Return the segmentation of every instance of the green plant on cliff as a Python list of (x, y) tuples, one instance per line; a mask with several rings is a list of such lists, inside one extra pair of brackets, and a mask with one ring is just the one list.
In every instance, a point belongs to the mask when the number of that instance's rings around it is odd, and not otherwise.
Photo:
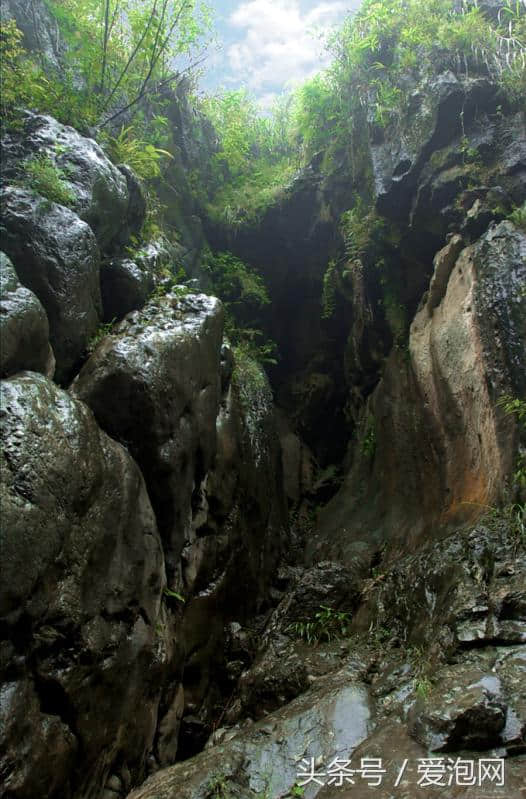
[(104, 125), (124, 114), (129, 118), (137, 113), (139, 105), (145, 98), (154, 102), (161, 96), (164, 88), (180, 78), (180, 72), (191, 65), (197, 48), (207, 34), (210, 23), (210, 13), (208, 7), (193, 0), (143, 0), (139, 3), (134, 0), (45, 0), (57, 20), (58, 33), (65, 45), (61, 77), (65, 104), (71, 99), (71, 86), (75, 87), (75, 94), (83, 104), (73, 110), (81, 115), (87, 123)]
[(376, 428), (374, 416), (372, 414), (368, 414), (366, 421), (364, 430), (360, 445), (362, 454), (370, 460), (374, 457), (376, 450)]
[(21, 106), (40, 109), (45, 102), (51, 88), (40, 67), (30, 56), (21, 44), (22, 35), (14, 20), (5, 20), (0, 29), (0, 105), (2, 124), (14, 125), (17, 118), (17, 109)]
[(206, 799), (231, 799), (232, 795), (232, 791), (229, 778), (223, 773), (219, 773), (213, 775), (208, 782), (206, 788)]
[(311, 645), (324, 641), (329, 642), (335, 638), (340, 638), (345, 637), (348, 633), (351, 620), (350, 612), (340, 611), (325, 605), (320, 605), (319, 610), (315, 612), (314, 617), (310, 619), (303, 619), (293, 622), (288, 625), (287, 629), (293, 636), (302, 640)]
[(25, 163), (24, 167), (28, 183), (31, 188), (49, 201), (65, 206), (69, 206), (75, 201), (75, 195), (67, 182), (67, 178), (65, 172), (54, 164), (50, 157), (46, 156), (42, 156), (32, 158)]
[(508, 218), (515, 226), (526, 232), (526, 202), (520, 206), (513, 209)]
[(329, 262), (323, 278), (322, 301), (322, 319), (328, 319), (333, 316), (336, 308), (336, 299), (338, 280), (336, 261), (332, 258)]
[[(523, 437), (526, 432), (526, 401), (509, 395), (504, 395), (497, 402), (498, 407), (502, 408), (505, 414), (516, 418), (522, 431)], [(522, 446), (518, 454), (513, 477), (515, 484), (522, 489), (526, 488), (526, 451)]]
[(225, 92), (203, 100), (202, 109), (214, 126), (218, 137), (218, 149), (212, 159), (212, 172), (209, 184), (210, 200), (205, 205), (210, 216), (234, 229), (243, 225), (256, 223), (269, 205), (278, 199), (293, 176), (295, 169), (287, 141), (288, 112), (286, 100), (281, 99), (276, 102), (274, 113), (267, 117), (262, 116), (257, 105), (245, 90)]
[(126, 164), (131, 167), (138, 176), (144, 180), (151, 180), (161, 176), (161, 167), (162, 159), (173, 159), (172, 154), (166, 150), (155, 146), (149, 142), (138, 138), (132, 125), (122, 127), (119, 134), (115, 137), (109, 136), (103, 141), (109, 156), (115, 164)]

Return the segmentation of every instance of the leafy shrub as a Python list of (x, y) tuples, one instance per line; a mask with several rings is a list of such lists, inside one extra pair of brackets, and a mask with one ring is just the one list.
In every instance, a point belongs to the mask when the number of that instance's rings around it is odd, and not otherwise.
[(226, 305), (230, 312), (235, 311), (236, 307), (248, 304), (258, 307), (268, 305), (270, 301), (266, 287), (262, 278), (253, 268), (229, 252), (220, 252), (214, 253), (208, 252), (205, 256), (203, 267), (211, 279), (214, 292)]
[(161, 173), (161, 163), (163, 158), (173, 158), (171, 153), (152, 144), (136, 137), (132, 126), (123, 127), (117, 137), (107, 137), (104, 143), (111, 160), (116, 164), (128, 164), (141, 179), (148, 180), (160, 177)]
[(525, 232), (526, 232), (526, 201), (523, 205), (516, 208), (509, 214), (509, 220), (517, 227)]
[(54, 202), (64, 206), (69, 206), (75, 201), (75, 195), (67, 183), (65, 173), (61, 169), (57, 167), (49, 157), (45, 156), (40, 156), (27, 161), (25, 165), (25, 170), (30, 187), (51, 202)]
[(336, 300), (337, 286), (338, 284), (336, 262), (332, 259), (328, 265), (323, 278), (322, 303), (322, 319), (328, 319), (332, 317), (336, 308)]
[[(519, 399), (508, 395), (504, 395), (498, 400), (497, 405), (503, 409), (506, 415), (516, 417), (523, 431), (526, 432), (526, 400)], [(520, 488), (526, 488), (526, 451), (521, 449), (518, 455), (513, 478), (516, 485)]]
[(86, 350), (88, 354), (92, 354), (103, 339), (112, 334), (117, 321), (116, 317), (109, 322), (99, 325), (94, 335), (93, 335), (88, 343)]
[(286, 629), (293, 634), (293, 635), (309, 644), (315, 644), (323, 640), (329, 642), (335, 638), (341, 638), (347, 635), (349, 628), (351, 617), (349, 612), (339, 611), (327, 606), (321, 604), (319, 609), (315, 614), (313, 619), (300, 620), (292, 623)]
[(21, 44), (22, 35), (14, 20), (3, 21), (0, 31), (0, 75), (1, 81), (0, 104), (2, 120), (12, 124), (16, 116), (16, 110), (18, 106), (28, 106), (38, 110), (45, 102), (46, 95), (50, 87), (40, 68), (30, 57)]

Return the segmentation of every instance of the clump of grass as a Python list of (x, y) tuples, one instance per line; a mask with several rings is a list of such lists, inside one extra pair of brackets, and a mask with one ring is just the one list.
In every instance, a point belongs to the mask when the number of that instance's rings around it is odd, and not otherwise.
[(313, 619), (299, 620), (288, 625), (287, 630), (296, 637), (303, 640), (307, 643), (312, 645), (324, 640), (328, 642), (336, 638), (341, 638), (347, 635), (351, 618), (350, 613), (343, 611), (338, 611), (328, 606), (320, 605), (320, 609), (315, 614)]
[(523, 205), (516, 208), (509, 214), (509, 220), (517, 227), (526, 232), (526, 201)]
[(60, 168), (56, 166), (48, 156), (40, 156), (30, 159), (25, 165), (25, 169), (28, 182), (31, 188), (47, 200), (67, 207), (71, 206), (75, 200), (75, 196), (67, 182), (65, 174)]

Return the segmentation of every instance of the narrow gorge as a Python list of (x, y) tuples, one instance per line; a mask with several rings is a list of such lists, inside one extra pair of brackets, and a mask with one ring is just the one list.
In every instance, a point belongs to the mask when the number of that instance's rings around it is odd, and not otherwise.
[[(231, 198), (243, 182), (226, 159), (226, 133), (201, 104), (188, 78), (160, 85), (162, 117), (147, 92), (138, 99), (146, 132), (162, 126), (162, 147), (143, 132), (138, 148), (155, 166), (147, 177), (126, 139), (131, 110), (109, 125), (63, 116), (60, 103), (25, 93), (20, 70), (45, 66), (41, 87), (57, 86), (75, 46), (59, 35), (58, 2), (1, 0), (6, 97), (12, 80), (17, 98), (2, 103), (1, 274), (1, 579), (0, 796), (4, 799), (454, 799), (526, 799), (526, 5), (522, 2), (436, 3), (445, 30), (472, 18), (499, 43), (491, 58), (478, 43), (463, 50), (409, 38), (423, 21), (409, 16), (422, 0), (367, 0), (349, 30), (363, 64), (335, 103), (334, 118), (322, 107), (312, 126), (319, 139), (297, 134), (269, 166), (282, 180), (255, 206), (246, 191), (237, 205)], [(82, 96), (84, 78), (79, 72), (61, 98)], [(417, 60), (394, 71), (405, 41)], [(250, 145), (245, 161), (260, 164), (259, 145)], [(380, 76), (391, 69), (389, 103)]]

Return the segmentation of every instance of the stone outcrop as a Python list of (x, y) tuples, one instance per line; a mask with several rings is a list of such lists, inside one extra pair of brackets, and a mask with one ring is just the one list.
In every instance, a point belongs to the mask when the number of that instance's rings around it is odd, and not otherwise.
[(56, 380), (60, 382), (67, 382), (100, 322), (102, 311), (99, 278), (99, 251), (95, 237), (89, 226), (67, 207), (48, 202), (26, 189), (8, 187), (2, 191), (2, 245), (6, 253), (12, 260), (21, 283), (35, 294), (42, 304), (49, 320), (50, 340), (57, 362)]
[[(523, 609), (526, 563), (520, 541), (520, 528), (503, 516), (425, 547), (419, 555), (406, 556), (362, 585), (361, 601), (347, 635), (312, 645), (290, 641), (293, 632), (282, 626), (279, 639), (274, 630), (281, 611), (272, 616), (262, 636), (262, 650), (267, 644), (267, 688), (275, 690), (275, 702), (284, 686), (279, 680), (281, 662), (289, 666), (289, 681), (297, 670), (289, 647), (296, 646), (306, 673), (299, 696), (255, 723), (248, 719), (217, 731), (202, 754), (158, 773), (129, 795), (129, 799), (163, 799), (174, 795), (197, 799), (221, 791), (245, 799), (265, 794), (273, 798), (297, 795), (297, 786), (306, 781), (305, 794), (313, 797), (368, 796), (374, 786), (381, 797), (428, 799), (420, 765), (427, 757), (444, 757), (445, 796), (473, 797), (481, 795), (452, 784), (448, 787), (448, 765), (459, 758), (473, 760), (478, 771), (478, 760), (505, 757), (505, 785), (484, 785), (496, 798), (521, 797), (526, 741), (526, 708), (523, 684), (526, 663), (523, 650), (526, 632)], [(381, 758), (385, 774), (379, 784), (361, 774), (361, 758)], [(353, 770), (354, 783), (336, 779), (346, 761)], [(286, 594), (282, 607), (293, 602), (298, 588), (293, 586)], [(398, 786), (393, 785), (406, 759), (406, 771)], [(318, 781), (308, 781), (313, 758)]]
[(54, 355), (49, 343), (49, 326), (45, 311), (38, 299), (30, 290), (21, 285), (11, 262), (4, 253), (0, 253), (0, 373), (3, 378), (25, 369), (40, 372), (52, 378), (55, 370)]
[(25, 165), (33, 158), (47, 158), (62, 172), (64, 185), (71, 190), (70, 208), (93, 230), (100, 248), (104, 252), (114, 249), (128, 240), (130, 234), (139, 230), (145, 215), (145, 200), (139, 185), (131, 170), (126, 167), (122, 171), (112, 163), (94, 140), (81, 135), (75, 129), (61, 124), (52, 117), (26, 112), (23, 119), (23, 127), (21, 131), (6, 134), (2, 141), (2, 149), (4, 180), (24, 179)]
[(98, 796), (111, 771), (140, 777), (155, 735), (162, 684), (173, 654), (173, 637), (162, 594), (165, 585), (164, 558), (154, 516), (141, 473), (126, 450), (100, 431), (90, 410), (37, 373), (26, 373), (2, 382), (3, 449), (2, 480), (2, 629), (6, 633), (1, 647), (3, 742), (0, 756), (4, 787), (9, 796), (31, 799), (37, 795), (60, 799)]
[(133, 256), (110, 259), (101, 265), (101, 288), (104, 318), (106, 323), (121, 319), (130, 311), (141, 309), (146, 303), (157, 285), (162, 287), (163, 271), (166, 279), (169, 275), (170, 253), (164, 241), (153, 241), (138, 250)]
[[(34, 293), (43, 305), (49, 321), (50, 337), (57, 363), (56, 380), (66, 384), (77, 369), (103, 317), (100, 270), (101, 255), (122, 247), (132, 233), (140, 229), (145, 217), (145, 199), (141, 188), (130, 169), (114, 167), (96, 143), (50, 117), (25, 112), (20, 129), (6, 133), (2, 140), (3, 181), (2, 200), (2, 247), (12, 260), (20, 282)], [(128, 269), (115, 288), (120, 290), (124, 281), (129, 292), (117, 309), (120, 315), (144, 303), (155, 282), (148, 272), (150, 264), (145, 252), (146, 262), (132, 272)], [(45, 164), (47, 179), (33, 184), (29, 167), (32, 162)], [(61, 189), (64, 204), (56, 203), (56, 185)], [(103, 281), (103, 289), (108, 290), (107, 281)]]
[(75, 396), (85, 401), (92, 409), (101, 427), (128, 447), (142, 469), (158, 519), (171, 577), (175, 576), (184, 545), (189, 540), (193, 514), (192, 497), (195, 505), (201, 485), (211, 467), (216, 448), (215, 420), (218, 414), (220, 394), (219, 362), (223, 327), (223, 313), (219, 301), (202, 295), (180, 299), (170, 295), (158, 302), (152, 302), (141, 311), (130, 314), (113, 335), (103, 340), (80, 373), (72, 389)]
[(219, 688), (225, 667), (223, 648), (224, 625), (233, 619), (244, 619), (265, 601), (287, 527), (280, 468), (280, 454), (271, 393), (262, 371), (250, 361), (232, 375), (232, 354), (222, 346), (223, 311), (218, 300), (201, 295), (168, 295), (129, 315), (97, 348), (72, 386), (72, 393), (90, 406), (102, 428), (129, 448), (143, 472), (158, 522), (166, 559), (170, 588), (186, 598), (179, 639), (187, 653), (184, 681), (183, 745), (192, 754), (208, 735), (221, 693)]
[[(320, 515), (320, 547), (310, 550), (331, 557), (352, 558), (360, 554), (366, 565), (385, 545), (395, 551), (410, 549), (434, 531), (479, 515), (487, 507), (504, 498), (517, 451), (518, 429), (513, 419), (504, 416), (497, 403), (503, 395), (525, 396), (526, 309), (523, 288), (526, 277), (526, 236), (507, 221), (491, 227), (479, 241), (461, 251), (453, 267), (451, 261), (459, 247), (456, 237), (436, 259), (432, 290), (411, 325), (407, 355), (396, 349), (390, 356), (383, 377), (367, 406), (375, 448), (372, 453), (363, 443), (356, 448), (354, 462), (341, 490)], [(436, 293), (439, 282), (446, 283), (441, 272), (449, 259), (447, 287)]]

